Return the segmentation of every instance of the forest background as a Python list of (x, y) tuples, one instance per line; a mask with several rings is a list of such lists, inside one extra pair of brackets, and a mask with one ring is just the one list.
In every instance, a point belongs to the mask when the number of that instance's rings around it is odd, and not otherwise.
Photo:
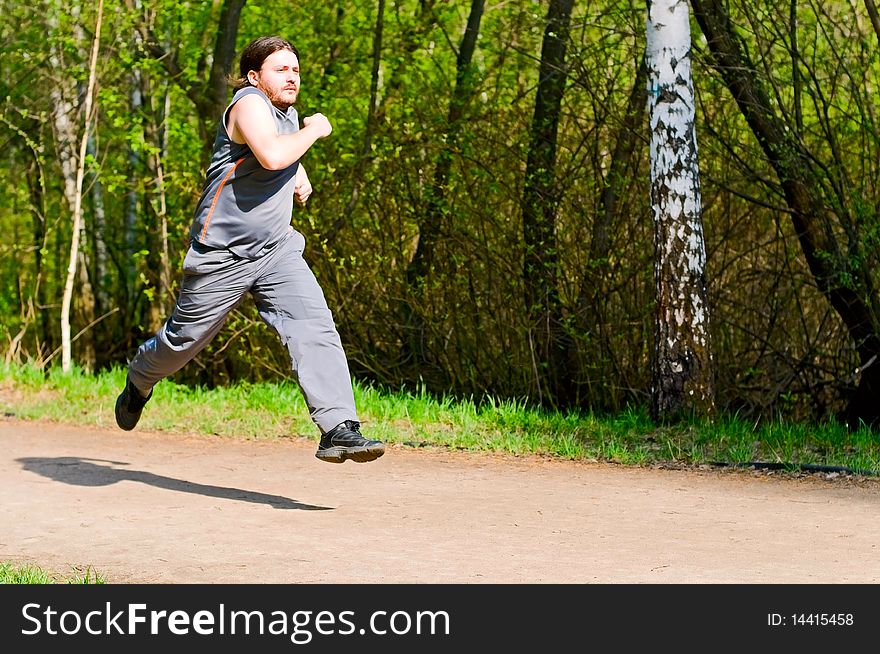
[[(320, 110), (335, 128), (304, 157), (316, 194), (292, 219), (307, 241), (306, 255), (334, 312), (355, 378), (389, 388), (414, 387), (466, 397), (522, 398), (544, 406), (612, 413), (650, 403), (656, 306), (647, 100), (645, 3), (511, 0), (499, 3), (422, 1), (329, 2), (108, 0), (98, 3), (0, 0), (0, 153), (5, 171), (0, 186), (0, 331), (7, 363), (59, 364), (64, 291), (74, 229), (79, 240), (70, 313), (73, 362), (89, 371), (124, 365), (139, 343), (155, 331), (170, 311), (218, 115), (231, 97), (226, 78), (244, 44), (262, 34), (280, 34), (297, 45), (302, 67), (301, 117)], [(693, 1), (692, 57), (714, 383), (718, 410), (752, 420), (820, 421), (840, 417), (876, 419), (880, 308), (876, 287), (880, 223), (878, 99), (880, 24), (873, 0)], [(287, 354), (247, 301), (235, 310), (221, 333), (175, 380), (210, 386), (290, 377)], [(541, 67), (554, 55), (561, 100), (553, 115), (555, 156), (537, 184), (528, 164), (542, 145), (533, 139)], [(90, 61), (99, 9), (103, 20), (89, 104)], [(565, 29), (554, 32), (548, 16), (570, 9)], [(544, 46), (554, 38), (564, 46), (561, 57)]]

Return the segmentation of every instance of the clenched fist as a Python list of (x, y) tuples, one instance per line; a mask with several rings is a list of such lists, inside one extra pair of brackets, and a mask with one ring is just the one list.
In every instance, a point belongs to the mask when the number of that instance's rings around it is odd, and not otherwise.
[(303, 119), (304, 126), (316, 130), (319, 138), (325, 137), (330, 135), (332, 131), (332, 127), (328, 119), (322, 113), (316, 113)]

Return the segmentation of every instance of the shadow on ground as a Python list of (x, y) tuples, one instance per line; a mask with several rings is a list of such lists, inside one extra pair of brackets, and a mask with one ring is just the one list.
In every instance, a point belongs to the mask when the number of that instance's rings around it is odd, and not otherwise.
[(210, 497), (262, 504), (267, 504), (277, 509), (322, 510), (330, 510), (331, 507), (306, 504), (286, 497), (227, 487), (201, 484), (159, 475), (143, 471), (114, 467), (129, 465), (124, 462), (74, 457), (28, 457), (16, 459), (27, 471), (33, 472), (53, 480), (72, 485), (94, 487), (110, 485), (122, 481), (133, 481), (172, 491), (198, 494)]

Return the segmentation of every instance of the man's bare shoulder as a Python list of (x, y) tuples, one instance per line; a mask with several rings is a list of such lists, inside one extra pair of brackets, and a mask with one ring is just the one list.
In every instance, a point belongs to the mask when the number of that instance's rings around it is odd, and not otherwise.
[(270, 106), (264, 97), (259, 93), (250, 93), (242, 96), (231, 106), (227, 115), (227, 132), (234, 142), (244, 143), (248, 140), (247, 135), (253, 133), (253, 131), (267, 125), (271, 125), (271, 122), (267, 123), (266, 118), (271, 116)]
[(239, 99), (235, 100), (229, 110), (230, 118), (234, 115), (238, 116), (247, 115), (254, 113), (261, 118), (270, 113), (270, 105), (267, 98), (262, 93), (250, 93), (242, 95)]

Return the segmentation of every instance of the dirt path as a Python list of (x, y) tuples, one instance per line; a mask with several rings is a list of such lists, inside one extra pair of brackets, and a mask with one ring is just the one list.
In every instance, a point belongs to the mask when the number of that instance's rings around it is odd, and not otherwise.
[(880, 583), (880, 480), (859, 478), (789, 477), (744, 471), (637, 469), (595, 464), (392, 447), (375, 463), (330, 465), (314, 459), (315, 442), (302, 438), (277, 443), (86, 428), (5, 418), (0, 421), (0, 560), (34, 563), (59, 572), (90, 565), (110, 582), (196, 583)]

